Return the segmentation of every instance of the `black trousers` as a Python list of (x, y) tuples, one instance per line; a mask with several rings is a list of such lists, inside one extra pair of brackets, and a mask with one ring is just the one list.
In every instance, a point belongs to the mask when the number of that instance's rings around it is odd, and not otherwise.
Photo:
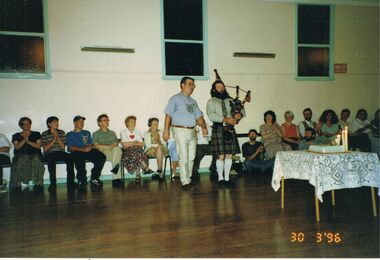
[(106, 156), (103, 153), (96, 149), (92, 149), (91, 151), (87, 152), (72, 152), (71, 155), (75, 165), (75, 167), (77, 171), (77, 177), (78, 181), (83, 182), (87, 181), (86, 174), (87, 172), (85, 166), (85, 161), (87, 160), (93, 163), (95, 165), (94, 166), (91, 171), (91, 179), (97, 179), (100, 177), (104, 164), (106, 160)]
[(211, 149), (211, 145), (209, 144), (198, 144), (196, 148), (196, 153), (194, 161), (193, 170), (193, 171), (198, 170), (199, 170), (201, 161), (205, 155), (211, 155), (213, 156), (212, 161), (210, 167), (217, 169), (216, 168), (216, 164), (217, 156), (213, 155)]
[(0, 155), (0, 185), (4, 184), (3, 183), (3, 165), (8, 165), (12, 162), (10, 162), (10, 158), (7, 155), (1, 154)]
[(56, 184), (56, 162), (59, 161), (63, 161), (66, 163), (67, 177), (67, 185), (73, 184), (74, 182), (75, 175), (74, 174), (74, 163), (70, 154), (62, 151), (55, 151), (43, 155), (43, 161), (46, 161), (48, 164), (49, 175), (51, 184)]

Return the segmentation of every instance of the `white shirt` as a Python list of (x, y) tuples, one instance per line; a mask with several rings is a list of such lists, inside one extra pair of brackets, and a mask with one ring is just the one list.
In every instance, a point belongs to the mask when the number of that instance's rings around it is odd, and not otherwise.
[[(305, 127), (303, 123), (303, 121), (302, 121), (300, 122), (299, 123), (298, 128), (300, 133), (302, 137), (305, 135)], [(308, 127), (315, 129), (314, 128), (314, 123), (311, 119), (311, 121), (304, 120), (304, 121)]]
[[(11, 145), (9, 141), (5, 135), (4, 134), (0, 134), (0, 147), (9, 147), (10, 149)], [(9, 157), (9, 155), (10, 157), (9, 152), (0, 152), (0, 154), (1, 154), (5, 155)]]
[(203, 136), (202, 132), (202, 128), (201, 127), (197, 125), (195, 131), (196, 129), (197, 137), (197, 142), (198, 140), (197, 144), (200, 145), (209, 144), (210, 136), (211, 138), (211, 132), (212, 134), (210, 127), (207, 125), (206, 125), (208, 130), (208, 134), (207, 136)]
[(128, 128), (120, 132), (121, 139), (121, 142), (127, 142), (134, 141), (143, 142), (142, 135), (142, 133), (138, 130), (134, 129), (133, 133), (132, 131), (131, 133)]
[[(352, 121), (351, 128), (352, 133), (355, 133), (357, 130), (362, 128), (369, 124), (370, 124), (369, 120), (360, 121), (358, 118), (356, 118)], [(368, 129), (368, 128), (362, 133), (371, 133), (371, 129)]]

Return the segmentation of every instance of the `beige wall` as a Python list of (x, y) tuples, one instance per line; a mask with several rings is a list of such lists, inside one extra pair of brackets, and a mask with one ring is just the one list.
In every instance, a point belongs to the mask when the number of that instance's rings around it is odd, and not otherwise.
[[(179, 82), (161, 80), (160, 0), (127, 1), (123, 0), (102, 1), (98, 0), (48, 0), (48, 18), (52, 79), (45, 80), (0, 79), (0, 130), (10, 138), (13, 133), (19, 130), (17, 123), (19, 117), (26, 115), (32, 117), (34, 130), (44, 131), (46, 116), (55, 115), (60, 118), (61, 128), (67, 131), (72, 130), (72, 117), (77, 114), (87, 117), (86, 128), (91, 131), (96, 130), (96, 117), (101, 113), (107, 113), (111, 119), (111, 128), (118, 132), (124, 128), (123, 119), (131, 113), (138, 117), (137, 127), (145, 131), (147, 119), (152, 116), (164, 118), (163, 111), (169, 97), (179, 91)], [(355, 113), (358, 108), (366, 108), (372, 120), (373, 113), (379, 106), (379, 8), (347, 5), (335, 5), (335, 63), (348, 63), (348, 74), (336, 74), (333, 81), (295, 81), (294, 35), (295, 29), (295, 4), (245, 0), (208, 0), (208, 57), (210, 80), (196, 82), (197, 87), (194, 96), (204, 113), (211, 83), (215, 79), (212, 70), (216, 67), (227, 85), (238, 85), (253, 92), (252, 102), (246, 105), (247, 116), (238, 127), (238, 132), (245, 132), (251, 128), (259, 128), (264, 110), (271, 109), (277, 113), (280, 124), (283, 120), (283, 112), (289, 109), (294, 112), (296, 122), (302, 119), (302, 110), (307, 106), (313, 108), (315, 120), (325, 108), (331, 108), (338, 112), (346, 106)], [(102, 45), (135, 48), (136, 54), (96, 53), (79, 51), (82, 45)], [(275, 59), (233, 58), (232, 53), (237, 51), (258, 52), (272, 52), (277, 54)]]

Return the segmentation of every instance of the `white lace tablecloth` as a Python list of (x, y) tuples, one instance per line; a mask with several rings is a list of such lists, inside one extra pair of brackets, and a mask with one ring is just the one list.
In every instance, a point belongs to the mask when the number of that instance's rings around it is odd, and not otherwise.
[[(380, 165), (378, 157), (375, 153), (354, 152), (345, 153), (327, 154), (321, 154), (302, 151), (290, 151), (286, 152), (277, 152), (275, 162), (272, 180), (272, 188), (276, 191), (281, 187), (281, 178), (288, 179), (295, 179), (308, 180), (315, 188), (318, 199), (323, 203), (322, 194), (326, 191), (348, 188), (355, 188), (364, 186), (373, 187), (380, 187)], [(380, 197), (380, 188), (379, 195)]]

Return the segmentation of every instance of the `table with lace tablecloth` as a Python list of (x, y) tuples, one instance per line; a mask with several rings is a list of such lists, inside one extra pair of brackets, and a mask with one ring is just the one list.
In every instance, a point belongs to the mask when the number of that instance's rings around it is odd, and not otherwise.
[(354, 152), (323, 154), (304, 151), (287, 151), (285, 152), (277, 152), (275, 162), (272, 180), (272, 187), (276, 192), (281, 186), (281, 208), (284, 208), (284, 179), (294, 179), (307, 180), (315, 189), (315, 200), (317, 221), (319, 221), (319, 208), (318, 199), (323, 202), (322, 194), (327, 191), (332, 191), (332, 204), (335, 204), (334, 190), (349, 188), (356, 188), (366, 186), (371, 188), (371, 192), (373, 211), (374, 216), (376, 216), (376, 204), (375, 200), (374, 187), (380, 187), (380, 166), (378, 156), (374, 153)]

